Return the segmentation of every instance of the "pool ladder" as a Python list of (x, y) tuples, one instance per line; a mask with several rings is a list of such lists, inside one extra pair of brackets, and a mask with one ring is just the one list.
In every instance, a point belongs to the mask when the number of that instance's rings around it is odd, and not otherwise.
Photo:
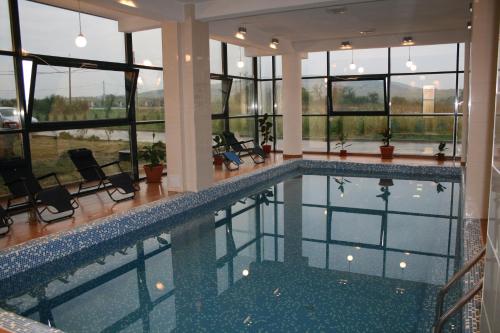
[(445, 296), (454, 283), (460, 279), (468, 272), (484, 257), (486, 251), (485, 247), (471, 259), (442, 287), (438, 293), (436, 303), (436, 311), (435, 322), (431, 332), (436, 333), (441, 333), (446, 322), (449, 319), (466, 304), (478, 293), (483, 289), (483, 278), (477, 283), (464, 295), (448, 310), (443, 315), (443, 305)]

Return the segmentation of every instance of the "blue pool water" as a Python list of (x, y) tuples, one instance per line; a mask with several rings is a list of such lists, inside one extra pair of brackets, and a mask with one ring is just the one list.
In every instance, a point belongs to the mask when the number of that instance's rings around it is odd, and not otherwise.
[(439, 287), (452, 275), (460, 261), (460, 184), (451, 182), (314, 175), (305, 175), (292, 178), (241, 199), (225, 203), (221, 209), (193, 214), (180, 223), (154, 229), (151, 233), (97, 247), (80, 255), (0, 283), (0, 307), (69, 332), (391, 332), (429, 332), (433, 320), (435, 296)]

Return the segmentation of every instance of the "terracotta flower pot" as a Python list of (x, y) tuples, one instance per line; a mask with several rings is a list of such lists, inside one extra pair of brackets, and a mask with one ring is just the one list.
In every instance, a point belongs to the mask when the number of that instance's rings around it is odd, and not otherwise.
[(436, 153), (437, 160), (440, 161), (444, 161), (446, 158), (444, 153), (438, 153), (437, 155)]
[(380, 150), (382, 159), (391, 159), (393, 158), (394, 146), (388, 145), (390, 146), (380, 146)]
[(164, 165), (162, 164), (159, 165), (153, 166), (149, 165), (145, 165), (143, 166), (144, 170), (145, 170), (147, 183), (161, 183), (162, 179)]
[(341, 151), (340, 149), (339, 155), (342, 157), (346, 157), (347, 155), (347, 150), (343, 149)]
[(379, 182), (379, 186), (385, 187), (389, 187), (394, 185), (393, 180), (391, 179), (380, 179)]
[(266, 155), (270, 154), (272, 146), (268, 144), (264, 144), (266, 145), (262, 145), (262, 148)]
[(222, 166), (224, 161), (224, 157), (220, 155), (215, 155), (213, 159), (213, 164), (218, 167)]

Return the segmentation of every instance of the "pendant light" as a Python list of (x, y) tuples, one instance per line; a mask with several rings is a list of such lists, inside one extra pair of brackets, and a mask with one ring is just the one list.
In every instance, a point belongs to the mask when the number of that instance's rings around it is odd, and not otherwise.
[(414, 64), (413, 63), (411, 59), (411, 46), (409, 46), (408, 49), (408, 60), (406, 62), (406, 67), (408, 68), (412, 68), (410, 67)]
[(240, 57), (238, 62), (237, 63), (237, 67), (241, 69), (244, 68), (245, 64), (243, 60), (242, 59), (242, 49), (240, 46)]
[(78, 1), (78, 11), (79, 29), (79, 33), (77, 37), (75, 38), (75, 42), (76, 46), (80, 48), (84, 48), (87, 44), (87, 40), (85, 36), (83, 35), (81, 25), (81, 18), (80, 1)]
[(351, 65), (350, 63), (349, 67), (351, 70), (355, 70), (357, 66), (356, 65), (354, 62), (354, 50), (352, 50), (351, 53)]

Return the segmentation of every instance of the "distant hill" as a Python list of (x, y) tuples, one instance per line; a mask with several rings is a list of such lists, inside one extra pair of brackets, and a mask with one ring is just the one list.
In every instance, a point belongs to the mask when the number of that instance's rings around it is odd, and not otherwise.
[(162, 98), (163, 96), (163, 90), (161, 89), (157, 89), (159, 90), (152, 90), (139, 93), (138, 96), (140, 98), (153, 98), (151, 99)]

